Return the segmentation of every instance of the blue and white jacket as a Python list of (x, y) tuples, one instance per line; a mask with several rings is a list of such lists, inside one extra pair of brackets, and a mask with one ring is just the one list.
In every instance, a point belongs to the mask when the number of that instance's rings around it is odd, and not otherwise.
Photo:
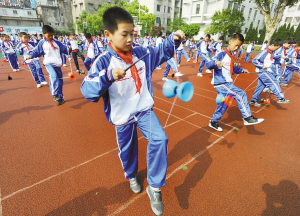
[(177, 51), (179, 51), (183, 50), (183, 44), (187, 42), (185, 41), (181, 41), (181, 42), (178, 48), (177, 47)]
[(26, 43), (28, 44), (28, 49), (25, 43), (22, 42), (18, 44), (16, 50), (17, 48), (17, 53), (21, 55), (23, 55), (23, 61), (27, 63), (28, 64), (32, 64), (36, 61), (39, 61), (40, 58), (39, 57), (26, 60), (26, 58), (29, 54), (30, 57), (33, 50), (34, 50), (35, 46), (34, 42), (30, 42)]
[(74, 40), (70, 40), (67, 42), (67, 46), (71, 47), (72, 51), (73, 52), (77, 52), (79, 50), (79, 46), (83, 45), (82, 44), (82, 42), (80, 40), (76, 39)]
[(96, 57), (100, 54), (99, 49), (99, 48), (97, 43), (98, 42), (93, 40), (90, 44), (86, 39), (85, 48), (86, 50), (87, 48), (87, 57), (91, 58), (92, 59), (94, 58), (92, 57)]
[(273, 59), (275, 60), (274, 63), (275, 64), (281, 65), (284, 61), (282, 57), (286, 55), (284, 54), (285, 48), (283, 46), (281, 47), (275, 51), (273, 55)]
[(265, 43), (264, 43), (260, 46), (261, 50), (262, 51), (269, 46)]
[(294, 46), (292, 44), (287, 51), (286, 54), (286, 58), (287, 56), (290, 60), (285, 64), (288, 65), (293, 64), (297, 64), (297, 58), (298, 52), (296, 51)]
[[(211, 83), (212, 84), (215, 86), (221, 85), (226, 83), (230, 83), (233, 81), (232, 79), (230, 70), (231, 66), (231, 59), (229, 55), (223, 50), (217, 55), (216, 55), (211, 59), (205, 57), (206, 59), (206, 67), (210, 69), (214, 69), (213, 76)], [(244, 69), (239, 67), (233, 66), (233, 74), (239, 74), (244, 72)], [(223, 67), (219, 67), (216, 65), (217, 61), (221, 61), (223, 65)]]
[(112, 74), (112, 69), (117, 68), (124, 69), (131, 65), (120, 58), (115, 51), (108, 46), (108, 50), (102, 54), (96, 59), (91, 68), (88, 75), (85, 78), (81, 86), (81, 91), (84, 97), (93, 102), (98, 102), (101, 96), (103, 98), (105, 115), (110, 123), (119, 126), (134, 121), (134, 118), (144, 111), (151, 109), (154, 104), (154, 98), (151, 80), (154, 69), (174, 56), (174, 45), (176, 50), (179, 43), (174, 44), (173, 38), (171, 34), (166, 40), (155, 48), (148, 46), (147, 48), (137, 47), (132, 50), (133, 57), (132, 61), (134, 62), (144, 55), (149, 51), (150, 55), (139, 61), (136, 66), (142, 85), (140, 93), (136, 93), (136, 87), (131, 75), (131, 71), (127, 70), (124, 78), (115, 81)]
[(142, 46), (145, 48), (150, 45), (151, 45), (151, 43), (150, 38), (143, 38), (142, 41)]
[[(273, 53), (275, 52), (273, 51), (268, 48), (266, 48), (266, 49), (260, 52), (252, 61), (253, 64), (256, 68), (256, 72), (272, 72), (272, 71), (271, 67), (275, 60), (274, 61), (274, 57), (272, 61), (271, 56), (274, 56), (267, 52), (267, 50), (271, 51)], [(263, 69), (264, 66), (268, 67), (266, 68), (268, 69)]]
[(64, 54), (68, 55), (68, 51), (67, 46), (64, 45), (60, 42), (54, 39), (51, 41), (54, 46), (56, 49), (55, 50), (52, 48), (50, 43), (44, 39), (39, 42), (39, 43), (32, 52), (31, 54), (31, 58), (35, 58), (38, 57), (43, 56), (43, 64), (46, 65), (51, 65), (54, 67), (61, 67), (62, 65), (62, 54)]
[(206, 55), (208, 51), (207, 50), (208, 46), (208, 42), (204, 40), (202, 40), (198, 42), (196, 46), (196, 49), (197, 47), (199, 53), (202, 54)]
[(10, 41), (2, 41), (1, 46), (2, 48), (2, 52), (3, 51), (7, 54), (12, 54), (16, 53), (14, 47), (13, 43)]
[(254, 46), (251, 44), (250, 43), (247, 47), (246, 51), (247, 53), (251, 53), (252, 51), (253, 49), (254, 51)]

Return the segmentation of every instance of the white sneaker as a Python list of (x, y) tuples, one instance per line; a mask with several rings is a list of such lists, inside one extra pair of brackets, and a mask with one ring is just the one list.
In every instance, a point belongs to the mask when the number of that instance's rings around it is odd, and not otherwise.
[(41, 88), (43, 86), (41, 84), (37, 84), (37, 88)]
[(45, 85), (49, 84), (45, 81), (40, 83), (43, 85)]
[(162, 67), (158, 66), (160, 67), (155, 68), (158, 69), (162, 69)]
[(67, 65), (65, 64), (62, 65), (65, 67), (67, 67)]
[(180, 67), (180, 64), (178, 64), (177, 67)]
[(77, 70), (75, 71), (78, 73), (81, 71)]
[(169, 79), (167, 77), (163, 77), (162, 79), (163, 81), (167, 81)]
[(20, 71), (20, 69), (17, 69), (17, 71)]
[(16, 72), (18, 70), (14, 69), (13, 68), (13, 72)]
[(245, 118), (243, 119), (244, 123), (244, 125), (247, 125), (245, 126), (249, 125), (253, 125), (258, 124), (263, 122), (265, 120), (262, 118), (256, 118), (252, 116), (251, 116), (247, 118)]
[(186, 61), (189, 62), (190, 62), (190, 58)]
[(197, 76), (203, 77), (202, 73), (198, 73)]
[(212, 71), (208, 70), (206, 70), (206, 73), (212, 73)]
[(177, 72), (176, 74), (175, 72), (175, 77), (183, 76), (183, 74), (179, 72)]

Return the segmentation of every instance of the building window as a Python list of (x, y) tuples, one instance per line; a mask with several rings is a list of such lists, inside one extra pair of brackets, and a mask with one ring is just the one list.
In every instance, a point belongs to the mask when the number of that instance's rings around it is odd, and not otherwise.
[(258, 22), (257, 26), (259, 26), (260, 22), (260, 20), (258, 20)]
[(200, 4), (196, 4), (196, 14), (200, 14)]
[(253, 20), (253, 22), (255, 22), (257, 13), (257, 10), (255, 10)]
[(103, 6), (99, 5), (98, 4), (98, 8), (101, 8)]
[(244, 13), (245, 6), (243, 4), (241, 7), (241, 13)]
[(236, 11), (240, 9), (240, 4), (236, 3), (234, 3), (233, 10), (234, 11)]
[(171, 7), (168, 7), (168, 13), (171, 13)]
[(299, 23), (300, 21), (300, 17), (295, 17), (293, 21), (295, 23)]
[(10, 4), (18, 4), (18, 1), (16, 0), (10, 0)]
[(13, 10), (13, 14), (17, 14), (17, 10)]
[(288, 11), (295, 11), (297, 7), (298, 6), (294, 5), (290, 7), (289, 7)]
[(249, 21), (251, 16), (252, 10), (252, 8), (249, 9), (248, 19), (247, 20)]
[(59, 23), (55, 23), (55, 26), (59, 26)]
[(89, 3), (88, 6), (89, 11), (90, 10), (94, 10), (94, 5)]
[(245, 28), (244, 34), (246, 34), (248, 30), (248, 28)]
[(286, 17), (285, 22), (287, 23), (291, 23), (293, 18), (294, 17)]
[(22, 23), (22, 22), (17, 20), (17, 24), (18, 26), (23, 24)]
[(32, 15), (30, 11), (27, 11), (28, 15)]
[(165, 22), (165, 17), (163, 23), (163, 24), (167, 24)]
[(6, 20), (2, 20), (2, 25), (6, 25), (7, 23), (7, 21)]
[(83, 9), (83, 3), (81, 3), (79, 4), (80, 8), (80, 13)]
[(160, 10), (161, 5), (157, 5), (157, 11), (161, 11)]
[(51, 23), (48, 23), (46, 24), (51, 26)]
[(44, 12), (48, 12), (48, 9), (44, 9)]
[(63, 16), (63, 13), (60, 15)]
[(160, 19), (160, 17), (156, 17), (156, 23), (159, 23)]
[(78, 12), (78, 8), (77, 5), (74, 5), (75, 12)]
[(232, 3), (230, 1), (228, 4), (228, 8), (231, 9), (232, 9)]

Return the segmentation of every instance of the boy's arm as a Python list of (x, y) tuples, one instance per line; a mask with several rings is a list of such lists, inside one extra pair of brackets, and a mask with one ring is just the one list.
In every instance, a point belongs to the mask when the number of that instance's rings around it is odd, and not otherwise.
[(16, 48), (16, 50), (19, 55), (23, 55), (23, 47), (21, 46), (25, 45), (23, 43), (19, 43)]
[[(41, 43), (39, 43), (31, 53), (30, 56), (32, 58), (40, 57), (40, 56), (44, 55), (44, 52), (42, 47), (43, 45), (42, 41)], [(27, 58), (29, 57), (28, 55)]]
[(244, 73), (245, 69), (239, 67), (233, 66), (233, 74), (237, 74)]
[(273, 55), (272, 54), (273, 59), (278, 60), (276, 59), (280, 59), (282, 55), (283, 49), (280, 48), (280, 50), (275, 51)]
[[(226, 54), (225, 52), (221, 52), (219, 53), (212, 58), (211, 59), (206, 57), (205, 55), (206, 60), (205, 58), (206, 64), (206, 68), (211, 69), (215, 69), (216, 67), (220, 67), (216, 64), (219, 64), (216, 62), (221, 62)], [(215, 71), (218, 72), (218, 70)]]
[(253, 64), (256, 68), (263, 69), (264, 65), (264, 59), (266, 55), (267, 51), (265, 50), (263, 51), (261, 51), (252, 61)]
[(69, 55), (68, 49), (67, 46), (63, 45), (60, 41), (55, 41), (58, 45), (60, 49), (60, 53), (63, 54)]

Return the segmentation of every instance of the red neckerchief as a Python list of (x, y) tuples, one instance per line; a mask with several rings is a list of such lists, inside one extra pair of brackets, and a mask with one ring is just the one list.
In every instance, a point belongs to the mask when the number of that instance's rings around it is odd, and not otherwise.
[(284, 47), (284, 55), (286, 55), (286, 49)]
[(48, 41), (53, 49), (56, 50), (56, 49), (52, 42), (45, 37), (45, 40)]
[(93, 38), (91, 41), (91, 42), (88, 43), (88, 48), (89, 50), (89, 45), (93, 42)]
[(7, 42), (5, 43), (9, 46), (7, 47), (10, 47), (10, 43), (7, 41), (3, 41), (5, 42)]
[(28, 43), (21, 40), (21, 43), (25, 43), (26, 46), (29, 52), (29, 50)]
[(273, 52), (272, 52), (267, 48), (264, 49), (268, 51), (267, 52), (271, 55), (270, 59), (273, 61), (273, 57), (272, 57)]
[[(135, 92), (140, 94), (140, 90), (142, 86), (141, 80), (138, 74), (138, 72), (136, 66), (137, 65), (135, 65), (130, 68), (132, 77), (133, 78), (137, 91)], [(131, 47), (130, 51), (126, 52), (126, 54), (124, 54), (113, 49), (113, 48), (109, 42), (109, 44), (110, 48), (114, 50), (120, 58), (121, 58), (127, 63), (133, 64), (132, 57), (132, 49)]]
[(205, 43), (206, 46), (206, 42), (204, 38), (203, 40)]
[(225, 48), (222, 49), (226, 52), (226, 54), (231, 58), (230, 67), (230, 72), (232, 76), (233, 70), (234, 60), (232, 54)]

